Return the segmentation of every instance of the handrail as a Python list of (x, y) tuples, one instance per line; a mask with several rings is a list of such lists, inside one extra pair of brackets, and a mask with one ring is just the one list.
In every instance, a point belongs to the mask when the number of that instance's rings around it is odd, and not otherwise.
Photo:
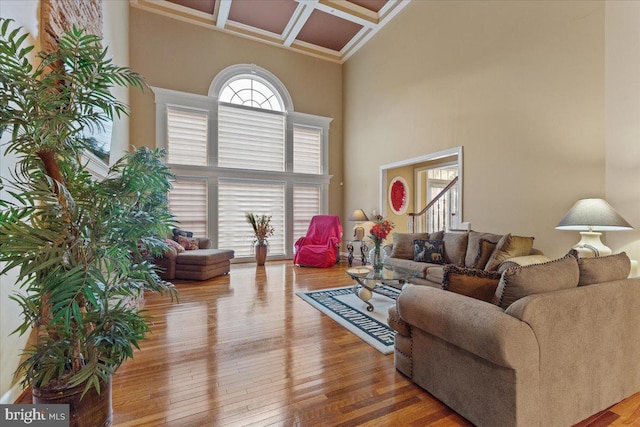
[(420, 216), (426, 213), (429, 208), (430, 208), (441, 198), (456, 184), (458, 180), (458, 176), (455, 176), (439, 194), (435, 197), (418, 213), (409, 213), (406, 215), (415, 217)]

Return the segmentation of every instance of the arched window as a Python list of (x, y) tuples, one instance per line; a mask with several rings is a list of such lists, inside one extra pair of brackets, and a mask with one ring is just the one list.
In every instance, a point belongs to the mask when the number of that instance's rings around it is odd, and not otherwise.
[(261, 81), (254, 77), (241, 75), (233, 79), (226, 84), (221, 91), (218, 100), (222, 102), (275, 111), (283, 111), (282, 103), (278, 94), (265, 82)]
[(328, 142), (329, 118), (295, 112), (291, 96), (281, 81), (267, 70), (252, 64), (237, 64), (222, 70), (211, 82), (208, 97), (154, 88), (156, 99), (156, 126), (159, 146), (168, 149), (168, 163), (178, 179), (169, 198), (173, 213), (181, 223), (206, 232), (220, 247), (234, 249), (237, 259), (252, 257), (251, 232), (244, 215), (248, 212), (270, 215), (276, 232), (270, 240), (269, 258), (293, 258), (293, 241), (305, 234), (311, 216), (327, 212), (328, 192)]

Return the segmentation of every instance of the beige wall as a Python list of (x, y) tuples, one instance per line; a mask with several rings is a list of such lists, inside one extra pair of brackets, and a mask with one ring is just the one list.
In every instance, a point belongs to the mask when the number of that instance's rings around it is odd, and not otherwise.
[[(342, 102), (342, 69), (339, 65), (250, 40), (236, 37), (217, 31), (194, 25), (138, 9), (132, 7), (130, 28), (132, 67), (143, 75), (152, 86), (192, 93), (207, 95), (212, 80), (222, 70), (231, 65), (244, 63), (255, 64), (273, 73), (287, 88), (292, 98), (295, 111), (334, 118), (330, 126), (329, 172), (333, 177), (330, 184), (329, 214), (343, 215), (342, 198)], [(131, 96), (133, 112), (131, 119), (132, 144), (155, 147), (155, 105), (152, 93), (140, 94), (132, 91)]]
[[(28, 338), (28, 334), (24, 336), (10, 335), (13, 330), (19, 325), (21, 312), (18, 306), (13, 301), (9, 300), (9, 296), (19, 289), (15, 286), (16, 272), (10, 272), (6, 275), (0, 276), (0, 403), (12, 403), (21, 391), (13, 379), (13, 374), (19, 362), (21, 352)], [(104, 45), (108, 46), (116, 64), (122, 66), (128, 66), (128, 36), (127, 32), (128, 14), (128, 2), (122, 1), (108, 1), (103, 6), (103, 31)], [(39, 0), (1, 0), (0, 5), (0, 17), (9, 18), (16, 20), (16, 25), (21, 26), (33, 36), (27, 42), (36, 45), (36, 51), (40, 49), (38, 40), (39, 8)], [(128, 125), (128, 120), (124, 119), (114, 125), (114, 132), (113, 139), (117, 146), (127, 147), (129, 134)], [(5, 157), (4, 152), (0, 158), (0, 176), (6, 177), (15, 164), (15, 159)], [(122, 102), (127, 102), (127, 90), (114, 92)], [(2, 142), (9, 136), (5, 131)], [(4, 199), (7, 194), (1, 194)]]
[(605, 100), (606, 110), (606, 198), (612, 205), (636, 230), (630, 231), (608, 232), (605, 243), (615, 252), (626, 251), (631, 258), (636, 260), (640, 259), (640, 2), (616, 1), (606, 1), (606, 12)]
[(577, 233), (554, 230), (556, 224), (577, 199), (589, 196), (603, 197), (605, 192), (604, 121), (604, 4), (600, 2), (541, 1), (521, 2), (416, 1), (410, 4), (360, 51), (347, 61), (344, 68), (344, 163), (358, 167), (345, 167), (345, 212), (357, 207), (379, 210), (377, 166), (458, 146), (464, 149), (464, 219), (476, 230), (536, 236), (536, 246), (552, 256), (563, 255), (578, 239)]

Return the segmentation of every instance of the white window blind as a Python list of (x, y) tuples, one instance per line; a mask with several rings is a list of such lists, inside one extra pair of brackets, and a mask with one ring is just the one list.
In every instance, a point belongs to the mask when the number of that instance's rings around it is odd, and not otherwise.
[(321, 154), (322, 140), (322, 134), (321, 129), (295, 126), (293, 130), (293, 152), (294, 164), (293, 169), (294, 173), (322, 174), (322, 158)]
[(276, 183), (243, 182), (220, 180), (218, 191), (218, 247), (234, 249), (236, 258), (253, 256), (253, 230), (245, 218), (245, 213), (253, 213), (257, 215), (272, 215), (271, 224), (275, 230), (275, 234), (268, 239), (269, 244), (268, 255), (284, 255), (284, 233), (285, 229), (284, 212), (284, 197), (285, 191), (284, 184)]
[(320, 186), (295, 186), (293, 190), (293, 240), (294, 242), (301, 237), (305, 236), (310, 222), (311, 217), (320, 214)]
[(223, 167), (258, 170), (279, 171), (284, 171), (285, 165), (284, 161), (285, 133), (285, 118), (283, 113), (232, 106), (220, 103), (218, 107), (218, 166)]
[(207, 237), (207, 182), (202, 180), (182, 180), (178, 179), (173, 183), (173, 187), (169, 194), (168, 199), (169, 209), (177, 221), (177, 227), (193, 232), (195, 237)]
[(168, 138), (167, 161), (171, 164), (178, 164), (206, 166), (208, 162), (207, 148), (208, 128), (208, 113), (204, 111), (172, 106), (167, 106), (167, 128)]

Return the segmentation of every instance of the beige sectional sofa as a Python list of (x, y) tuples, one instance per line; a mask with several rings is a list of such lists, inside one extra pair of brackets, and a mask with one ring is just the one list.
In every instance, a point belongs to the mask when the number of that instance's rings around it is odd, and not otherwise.
[(502, 273), (492, 303), (429, 286), (406, 285), (389, 314), (389, 323), (397, 331), (395, 345), (395, 366), (401, 372), (475, 425), (503, 427), (570, 426), (640, 391), (640, 279), (626, 279), (631, 266), (625, 253), (593, 259), (577, 259), (570, 255), (558, 260), (522, 267), (510, 267)]
[[(410, 280), (411, 283), (436, 287), (441, 287), (446, 266), (453, 266), (462, 268), (480, 270), (490, 272), (501, 271), (512, 265), (524, 265), (543, 262), (550, 260), (532, 246), (535, 238), (473, 231), (439, 231), (434, 233), (393, 233), (393, 243), (384, 246), (387, 255), (385, 265), (407, 269), (417, 272), (418, 276)], [(443, 248), (442, 255), (437, 257), (441, 263), (415, 261), (418, 250), (415, 243), (422, 241), (443, 241)]]

